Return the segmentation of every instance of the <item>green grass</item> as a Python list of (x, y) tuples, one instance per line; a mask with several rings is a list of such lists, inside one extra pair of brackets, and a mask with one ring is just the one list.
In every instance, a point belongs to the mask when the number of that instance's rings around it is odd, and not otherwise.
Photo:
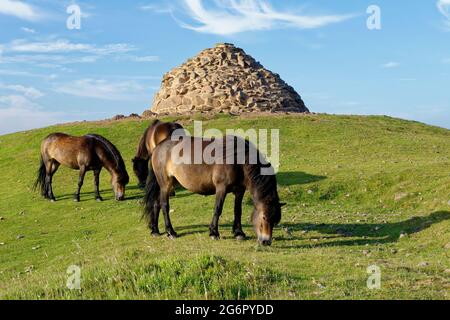
[[(417, 123), (384, 117), (309, 115), (305, 116), (266, 116), (245, 118), (220, 116), (205, 120), (204, 128), (279, 128), (281, 139), (281, 166), (278, 178), (281, 200), (289, 204), (283, 212), (282, 224), (274, 231), (275, 240), (271, 248), (258, 247), (250, 222), (251, 202), (247, 197), (244, 207), (244, 230), (252, 239), (239, 243), (231, 237), (233, 198), (228, 196), (220, 228), (223, 240), (215, 242), (207, 237), (215, 199), (179, 191), (171, 203), (174, 228), (181, 237), (175, 241), (164, 238), (152, 239), (141, 217), (141, 193), (131, 169), (131, 160), (140, 137), (149, 121), (131, 121), (71, 124), (9, 135), (0, 138), (0, 299), (170, 299), (174, 298), (231, 299), (450, 299), (450, 131)], [(31, 191), (38, 165), (40, 141), (48, 134), (56, 131), (79, 135), (95, 132), (106, 136), (121, 150), (132, 178), (125, 203), (114, 202), (107, 172), (102, 172), (101, 187), (105, 202), (97, 203), (94, 198), (92, 172), (86, 176), (81, 203), (71, 202), (76, 186), (77, 172), (62, 168), (54, 178), (54, 190), (58, 203), (48, 203)], [(79, 265), (82, 271), (82, 291), (66, 290), (66, 270), (71, 265)], [(367, 290), (367, 266), (378, 265), (382, 272), (381, 290)], [(186, 127), (192, 128), (192, 120), (179, 118)]]

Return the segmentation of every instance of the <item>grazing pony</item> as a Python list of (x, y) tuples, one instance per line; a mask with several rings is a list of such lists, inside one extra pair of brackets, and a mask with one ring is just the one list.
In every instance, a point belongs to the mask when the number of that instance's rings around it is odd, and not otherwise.
[(115, 146), (105, 138), (99, 135), (92, 134), (81, 137), (75, 137), (60, 133), (50, 134), (42, 143), (41, 148), (41, 161), (37, 179), (33, 189), (40, 188), (42, 196), (52, 201), (56, 201), (52, 188), (52, 179), (61, 164), (62, 165), (79, 171), (79, 179), (77, 192), (74, 197), (74, 201), (80, 202), (80, 193), (84, 180), (85, 175), (87, 171), (93, 171), (95, 179), (95, 193), (97, 201), (102, 201), (99, 189), (99, 179), (100, 173), (103, 167), (108, 170), (112, 177), (111, 181), (116, 200), (121, 201), (125, 199), (125, 188), (129, 181), (129, 177), (122, 156)]
[[(166, 231), (169, 237), (173, 239), (177, 237), (170, 220), (169, 196), (174, 184), (178, 183), (186, 189), (194, 193), (204, 195), (215, 195), (216, 199), (213, 219), (210, 228), (210, 237), (216, 240), (220, 238), (218, 227), (219, 218), (222, 213), (225, 199), (228, 193), (234, 193), (235, 199), (233, 233), (236, 239), (243, 240), (247, 236), (243, 233), (241, 222), (243, 197), (248, 188), (255, 206), (252, 219), (259, 243), (263, 245), (271, 245), (273, 228), (281, 221), (281, 209), (284, 204), (280, 204), (277, 188), (277, 182), (274, 169), (263, 157), (253, 144), (240, 138), (232, 136), (210, 140), (191, 137), (184, 137), (177, 141), (167, 140), (158, 145), (153, 152), (152, 161), (152, 167), (146, 187), (146, 193), (144, 201), (144, 215), (149, 221), (149, 226), (153, 236), (159, 236), (158, 222), (160, 209), (163, 209)], [(206, 159), (204, 155), (209, 153), (215, 160)]]
[(139, 181), (139, 187), (144, 189), (149, 172), (149, 160), (151, 159), (153, 151), (158, 144), (171, 137), (173, 133), (177, 130), (183, 130), (183, 128), (180, 124), (176, 123), (166, 123), (156, 120), (146, 129), (140, 141), (135, 158), (133, 160), (133, 170)]

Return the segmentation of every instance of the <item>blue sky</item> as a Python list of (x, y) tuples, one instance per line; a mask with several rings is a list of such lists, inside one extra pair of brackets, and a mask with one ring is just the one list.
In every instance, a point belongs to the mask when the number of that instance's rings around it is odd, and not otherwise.
[[(180, 0), (114, 1), (0, 0), (0, 134), (44, 126), (69, 121), (103, 119), (118, 114), (141, 113), (150, 106), (163, 74), (201, 51), (220, 42), (231, 42), (244, 49), (267, 68), (277, 73), (300, 93), (311, 111), (342, 114), (385, 114), (450, 128), (450, 0), (425, 0), (421, 1), (391, 0), (302, 1), (298, 0)], [(66, 11), (71, 4), (77, 4), (82, 10), (80, 30), (69, 30), (66, 25), (69, 15)], [(367, 27), (369, 5), (377, 5), (381, 11), (381, 30), (370, 30)]]

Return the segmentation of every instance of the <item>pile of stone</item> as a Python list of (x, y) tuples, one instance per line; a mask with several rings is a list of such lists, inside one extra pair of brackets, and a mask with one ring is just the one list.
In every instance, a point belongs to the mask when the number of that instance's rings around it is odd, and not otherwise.
[(219, 44), (214, 48), (204, 50), (197, 56), (189, 60), (181, 66), (176, 68), (164, 75), (161, 88), (155, 96), (151, 112), (158, 114), (179, 114), (197, 112), (217, 113), (221, 112), (230, 113), (255, 112), (286, 112), (305, 113), (309, 112), (299, 94), (290, 86), (283, 81), (278, 74), (273, 73), (266, 69), (258, 62), (242, 50), (231, 44)]

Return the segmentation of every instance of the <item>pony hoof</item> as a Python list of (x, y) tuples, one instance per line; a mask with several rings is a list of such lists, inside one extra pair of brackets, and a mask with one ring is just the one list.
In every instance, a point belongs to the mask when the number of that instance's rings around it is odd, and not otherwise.
[(210, 238), (215, 241), (216, 241), (220, 240), (220, 236), (216, 235), (211, 235)]
[(96, 200), (97, 202), (101, 202), (104, 200), (101, 198), (97, 198)]
[(177, 239), (177, 235), (169, 234), (168, 233), (168, 238), (171, 240), (176, 240)]
[(77, 203), (80, 202), (80, 199), (75, 198), (73, 201)]
[(151, 235), (153, 238), (158, 238), (162, 235), (158, 232), (152, 232)]
[(235, 239), (239, 241), (244, 241), (246, 240), (246, 236), (244, 235), (237, 235), (236, 234)]
[(52, 203), (55, 203), (56, 201), (56, 199), (52, 198), (54, 199), (50, 199), (51, 204)]

